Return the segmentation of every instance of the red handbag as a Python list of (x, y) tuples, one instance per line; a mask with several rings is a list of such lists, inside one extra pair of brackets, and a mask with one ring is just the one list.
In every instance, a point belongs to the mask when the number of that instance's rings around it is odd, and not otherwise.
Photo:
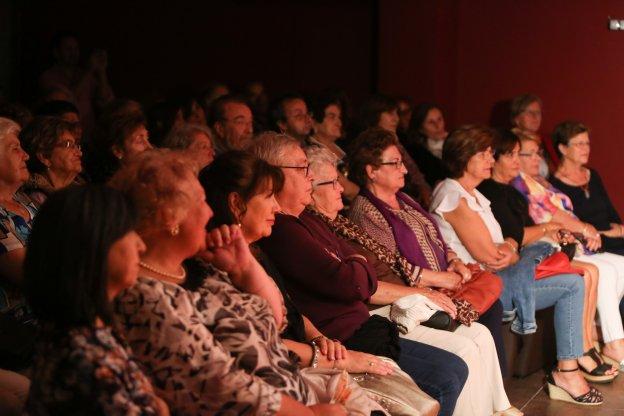
[(500, 277), (492, 273), (482, 270), (478, 264), (467, 264), (467, 266), (472, 273), (472, 277), (470, 281), (464, 283), (460, 289), (450, 295), (451, 298), (464, 299), (471, 303), (474, 309), (481, 314), (486, 312), (501, 295), (503, 288), (503, 283)]
[(575, 268), (572, 266), (568, 257), (564, 252), (556, 252), (542, 261), (536, 266), (535, 275), (535, 280), (539, 280), (545, 278), (560, 274), (578, 274), (582, 276), (585, 272), (581, 269)]

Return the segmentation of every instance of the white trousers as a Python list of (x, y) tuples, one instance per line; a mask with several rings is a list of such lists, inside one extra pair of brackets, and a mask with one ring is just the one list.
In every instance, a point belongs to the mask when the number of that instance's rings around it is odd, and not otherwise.
[[(463, 359), (469, 368), (469, 376), (459, 397), (453, 414), (457, 416), (491, 416), (494, 412), (508, 409), (511, 405), (505, 392), (495, 344), (489, 330), (481, 324), (475, 322), (469, 327), (461, 325), (453, 332), (438, 330), (418, 325), (409, 334), (400, 334), (404, 338), (416, 341), (442, 349), (452, 353)], [(389, 316), (390, 305), (370, 312), (385, 317)]]
[(579, 256), (574, 258), (582, 261), (593, 264), (599, 269), (599, 277), (597, 293), (597, 309), (604, 342), (609, 342), (624, 338), (624, 331), (619, 308), (620, 301), (624, 295), (624, 256), (608, 253), (598, 253), (596, 254)]

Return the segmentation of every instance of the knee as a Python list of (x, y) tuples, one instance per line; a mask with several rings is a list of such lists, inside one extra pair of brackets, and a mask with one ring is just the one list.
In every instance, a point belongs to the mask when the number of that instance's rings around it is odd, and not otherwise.
[(453, 376), (450, 381), (450, 385), (452, 386), (452, 389), (456, 390), (459, 395), (468, 377), (469, 373), (469, 368), (466, 362), (459, 357), (460, 356), (453, 355), (448, 361), (446, 366), (449, 372), (448, 374), (452, 374)]

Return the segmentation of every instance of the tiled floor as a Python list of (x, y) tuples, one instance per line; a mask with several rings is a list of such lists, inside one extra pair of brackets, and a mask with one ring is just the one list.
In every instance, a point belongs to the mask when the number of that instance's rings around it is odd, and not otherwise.
[(624, 374), (619, 375), (612, 384), (602, 385), (594, 385), (603, 393), (605, 400), (601, 406), (581, 406), (559, 401), (550, 400), (546, 390), (543, 370), (522, 379), (514, 378), (508, 379), (505, 383), (508, 396), (513, 405), (522, 410), (526, 416), (591, 416), (595, 415), (608, 416), (624, 416)]

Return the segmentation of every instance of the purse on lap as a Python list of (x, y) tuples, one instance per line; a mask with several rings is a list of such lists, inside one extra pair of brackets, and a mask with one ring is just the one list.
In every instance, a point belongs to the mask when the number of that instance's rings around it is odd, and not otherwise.
[(470, 281), (464, 283), (460, 289), (449, 294), (450, 298), (463, 299), (471, 303), (472, 307), (480, 314), (484, 313), (498, 300), (503, 289), (503, 284), (501, 278), (492, 273), (482, 270), (478, 264), (467, 264), (467, 266), (472, 273), (472, 277)]
[(556, 252), (542, 261), (536, 266), (535, 275), (535, 280), (538, 280), (560, 274), (578, 274), (582, 276), (584, 273), (583, 269), (574, 268), (571, 264), (567, 254), (563, 252)]

